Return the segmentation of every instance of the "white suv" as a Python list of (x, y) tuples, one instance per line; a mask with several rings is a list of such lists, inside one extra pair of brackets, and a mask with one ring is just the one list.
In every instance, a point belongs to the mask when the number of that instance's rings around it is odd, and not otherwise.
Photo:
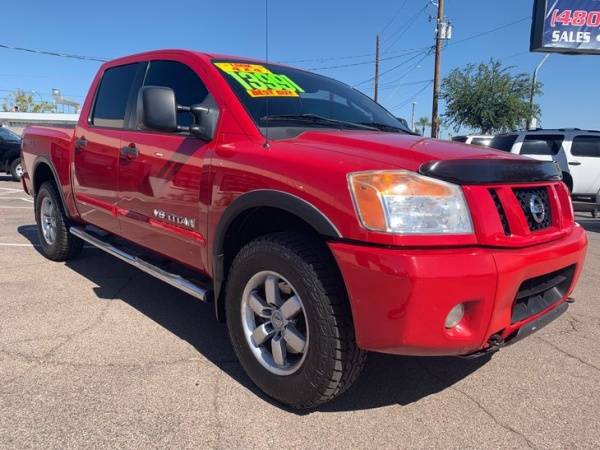
[(575, 129), (538, 129), (497, 135), (491, 140), (490, 147), (500, 150), (507, 151), (540, 160), (551, 161), (558, 163), (563, 173), (563, 179), (572, 193), (574, 199), (578, 198), (595, 201), (600, 191), (600, 131), (590, 131)]

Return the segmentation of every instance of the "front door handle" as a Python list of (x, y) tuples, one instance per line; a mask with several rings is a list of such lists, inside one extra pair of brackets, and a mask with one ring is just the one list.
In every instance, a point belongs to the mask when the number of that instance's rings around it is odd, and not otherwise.
[(121, 148), (120, 151), (120, 157), (128, 160), (132, 160), (138, 157), (139, 155), (139, 151), (135, 145), (136, 144), (128, 144), (130, 145)]
[(82, 136), (82, 137), (76, 139), (74, 145), (75, 145), (75, 149), (80, 151), (84, 150), (87, 146), (87, 140), (86, 138)]
[(573, 162), (569, 162), (568, 165), (575, 166), (579, 166), (583, 163), (575, 161), (574, 161)]

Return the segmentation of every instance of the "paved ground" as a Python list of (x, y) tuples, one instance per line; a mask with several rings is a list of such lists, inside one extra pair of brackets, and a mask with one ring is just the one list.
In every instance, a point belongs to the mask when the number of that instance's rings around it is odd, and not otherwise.
[(591, 245), (583, 278), (576, 292), (578, 302), (560, 319), (534, 336), (486, 360), (475, 360), (395, 357), (373, 354), (360, 381), (339, 400), (314, 413), (299, 415), (274, 405), (252, 386), (233, 356), (224, 326), (214, 321), (211, 308), (95, 249), (86, 249), (81, 257), (66, 264), (48, 262), (37, 251), (31, 200), (20, 191), (20, 185), (0, 177), (0, 448), (169, 447), (176, 448), (223, 447), (227, 448), (292, 447), (360, 448), (364, 447), (513, 448), (600, 448), (600, 222), (581, 216), (579, 221), (588, 229)]

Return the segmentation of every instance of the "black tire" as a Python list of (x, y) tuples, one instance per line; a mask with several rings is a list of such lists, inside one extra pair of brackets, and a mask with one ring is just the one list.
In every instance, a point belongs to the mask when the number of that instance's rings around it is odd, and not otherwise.
[(21, 177), (18, 172), (18, 167), (20, 167), (21, 162), (20, 158), (17, 158), (11, 162), (9, 166), (9, 171), (11, 176), (14, 181), (20, 181)]
[[(45, 182), (41, 186), (36, 195), (35, 200), (35, 216), (37, 227), (37, 232), (42, 254), (49, 259), (55, 261), (65, 261), (74, 258), (81, 252), (84, 242), (69, 233), (69, 223), (64, 211), (61, 199), (54, 184), (50, 182)], [(56, 225), (56, 236), (53, 242), (48, 242), (43, 233), (41, 215), (42, 204), (46, 198), (55, 205), (53, 217)]]
[[(366, 353), (357, 347), (350, 307), (345, 288), (336, 264), (325, 245), (317, 239), (305, 235), (285, 232), (273, 234), (258, 238), (247, 245), (238, 253), (229, 272), (226, 290), (226, 316), (232, 345), (243, 367), (254, 383), (270, 397), (295, 409), (311, 409), (329, 401), (345, 391), (359, 376), (366, 361)], [(276, 271), (288, 280), (302, 299), (310, 338), (305, 358), (298, 369), (290, 375), (277, 375), (265, 369), (253, 354), (245, 337), (242, 322), (241, 305), (244, 288), (250, 279), (260, 271)]]

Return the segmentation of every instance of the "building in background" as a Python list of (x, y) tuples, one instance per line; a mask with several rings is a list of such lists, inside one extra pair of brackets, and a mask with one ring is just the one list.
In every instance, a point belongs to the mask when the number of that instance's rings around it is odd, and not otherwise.
[(16, 112), (11, 111), (9, 112), (0, 112), (0, 125), (8, 128), (20, 135), (25, 127), (32, 125), (55, 125), (69, 127), (75, 127), (75, 126), (79, 118), (79, 113), (44, 113)]

